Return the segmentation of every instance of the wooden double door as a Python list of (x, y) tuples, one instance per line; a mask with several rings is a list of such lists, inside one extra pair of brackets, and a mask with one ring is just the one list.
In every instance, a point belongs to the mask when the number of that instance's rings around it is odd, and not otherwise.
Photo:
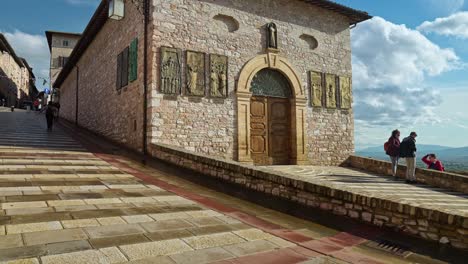
[(251, 122), (250, 126), (251, 136), (251, 156), (255, 165), (286, 165), (290, 164), (291, 156), (291, 139), (290, 100), (287, 98), (281, 98), (257, 96), (253, 96), (251, 100)]

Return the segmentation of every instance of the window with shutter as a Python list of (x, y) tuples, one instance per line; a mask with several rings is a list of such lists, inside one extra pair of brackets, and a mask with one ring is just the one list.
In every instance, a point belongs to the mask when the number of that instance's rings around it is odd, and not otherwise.
[(117, 57), (117, 66), (116, 83), (116, 88), (117, 90), (121, 89), (122, 85), (121, 86), (121, 81), (122, 63), (122, 53), (120, 53)]
[(59, 66), (59, 58), (53, 58), (52, 63), (52, 68), (58, 68)]
[(131, 42), (129, 52), (129, 81), (132, 82), (136, 80), (137, 78), (138, 58), (138, 39), (136, 38)]
[(127, 85), (128, 83), (128, 70), (129, 62), (128, 64), (129, 54), (129, 49), (128, 47), (124, 49), (122, 56), (122, 62), (121, 81), (121, 86), (123, 87)]

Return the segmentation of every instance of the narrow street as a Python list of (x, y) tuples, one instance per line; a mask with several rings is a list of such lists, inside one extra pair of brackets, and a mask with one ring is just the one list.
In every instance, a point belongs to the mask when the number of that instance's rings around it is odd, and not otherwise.
[[(0, 263), (215, 263), (442, 263), (408, 251), (385, 251), (372, 248), (368, 239), (277, 212), (194, 184), (170, 174), (141, 164), (122, 156), (89, 151), (85, 146), (68, 135), (65, 130), (58, 126), (51, 132), (46, 132), (44, 116), (36, 113), (17, 110), (12, 114), (7, 108), (1, 108), (0, 117)], [(378, 232), (374, 229), (363, 226), (361, 231), (371, 235)]]

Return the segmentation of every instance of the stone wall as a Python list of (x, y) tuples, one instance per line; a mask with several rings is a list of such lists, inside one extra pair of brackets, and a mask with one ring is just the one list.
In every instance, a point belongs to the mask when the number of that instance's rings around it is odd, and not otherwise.
[(61, 87), (60, 92), (60, 104), (61, 106), (59, 116), (73, 123), (75, 122), (76, 118), (76, 94), (77, 84), (76, 80), (78, 72), (77, 67), (69, 74), (64, 82)]
[[(83, 127), (135, 150), (142, 150), (143, 110), (143, 64), (144, 36), (143, 16), (129, 0), (127, 0), (125, 18), (119, 21), (108, 19), (100, 31), (77, 63), (79, 70), (78, 93), (79, 98), (78, 113), (78, 124)], [(119, 91), (116, 88), (117, 55), (132, 43), (130, 42), (138, 36), (138, 77), (136, 81), (130, 83)], [(71, 122), (75, 122), (75, 96), (77, 67), (75, 66), (60, 88), (61, 111), (64, 117)]]
[(29, 89), (29, 73), (26, 67), (19, 65), (11, 54), (5, 51), (0, 51), (0, 75), (5, 77), (0, 79), (0, 92), (7, 98), (8, 102), (6, 102), (9, 106), (16, 105), (17, 100), (20, 99), (22, 94), (28, 93)]
[[(54, 67), (53, 62), (55, 60), (59, 57), (69, 57), (73, 49), (77, 43), (80, 37), (78, 36), (67, 35), (63, 35), (59, 33), (53, 33), (51, 46), (50, 71), (50, 79), (52, 84), (53, 84), (61, 71), (62, 67)], [(70, 43), (68, 46), (63, 46), (63, 41), (66, 40)]]
[[(288, 60), (294, 67), (300, 77), (304, 89), (309, 90), (309, 71), (327, 72), (343, 76), (351, 76), (351, 57), (349, 23), (346, 18), (336, 13), (299, 1), (275, 0), (271, 1), (223, 0), (183, 0), (178, 1), (153, 1), (153, 21), (154, 25), (153, 40), (154, 63), (151, 108), (152, 115), (151, 142), (171, 144), (202, 153), (217, 155), (229, 159), (235, 159), (237, 146), (236, 86), (242, 67), (254, 57), (265, 52), (266, 33), (263, 27), (268, 23), (276, 22), (278, 29), (280, 55)], [(192, 50), (212, 54), (229, 56), (228, 79), (229, 96), (225, 100), (205, 98), (195, 98), (183, 95), (175, 96), (165, 96), (159, 93), (160, 50), (162, 46), (175, 47), (184, 50)], [(332, 109), (314, 111), (310, 107), (305, 125), (308, 137), (309, 156), (311, 163), (323, 165), (335, 165), (340, 163), (354, 150), (353, 135), (353, 112)], [(312, 50), (310, 43), (300, 37), (305, 34), (315, 37), (319, 46)], [(235, 20), (224, 21), (213, 17), (218, 16), (230, 17)]]
[[(435, 186), (468, 194), (468, 176), (453, 173), (417, 168), (416, 171), (416, 175), (417, 181), (431, 186)], [(375, 159), (356, 156), (350, 156), (344, 164), (344, 165), (376, 173), (391, 175), (392, 171), (391, 163)], [(397, 176), (400, 178), (406, 178), (406, 165), (399, 165), (397, 172)]]
[(449, 214), (443, 212), (396, 202), (389, 199), (378, 198), (333, 188), (320, 182), (305, 182), (298, 179), (284, 177), (275, 171), (243, 164), (236, 162), (194, 153), (183, 149), (161, 144), (151, 144), (150, 153), (155, 157), (166, 162), (200, 173), (200, 177), (212, 177), (219, 180), (237, 184), (245, 188), (251, 189), (314, 208), (318, 208), (335, 214), (378, 226), (390, 228), (426, 239), (443, 243), (448, 243), (457, 248), (468, 248), (468, 218), (464, 216)]

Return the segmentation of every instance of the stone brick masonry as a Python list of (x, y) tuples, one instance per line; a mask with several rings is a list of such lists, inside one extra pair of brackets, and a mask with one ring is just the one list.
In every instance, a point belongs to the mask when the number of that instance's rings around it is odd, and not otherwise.
[[(312, 70), (326, 72), (344, 76), (351, 76), (351, 56), (349, 31), (347, 18), (333, 12), (299, 1), (274, 0), (268, 1), (205, 1), (186, 0), (184, 1), (154, 1), (153, 20), (154, 25), (153, 40), (154, 63), (153, 68), (154, 73), (151, 104), (152, 110), (152, 127), (151, 142), (180, 146), (186, 149), (235, 160), (237, 147), (236, 86), (242, 68), (250, 60), (265, 50), (265, 37), (264, 25), (274, 21), (278, 27), (280, 48), (280, 55), (289, 60), (299, 75), (304, 89), (308, 89), (308, 72)], [(165, 96), (159, 93), (159, 75), (160, 49), (165, 46), (198, 51), (208, 54), (226, 55), (229, 59), (228, 76), (229, 96), (226, 100), (180, 96)], [(345, 111), (334, 109), (313, 109), (309, 107), (305, 124), (309, 152), (308, 157), (313, 164), (336, 165), (345, 160), (354, 149), (353, 132), (354, 127), (352, 111)], [(220, 21), (213, 19), (218, 15), (230, 16), (238, 22), (239, 26), (237, 31), (232, 32)], [(312, 50), (309, 44), (300, 38), (303, 33), (313, 36), (318, 40), (318, 47)]]
[(237, 162), (220, 159), (207, 156), (200, 156), (195, 153), (165, 145), (152, 145), (151, 152), (155, 157), (178, 166), (198, 172), (203, 176), (212, 177), (239, 185), (245, 188), (251, 189), (315, 208), (328, 211), (334, 214), (347, 217), (378, 226), (383, 226), (394, 229), (429, 240), (448, 243), (457, 248), (468, 248), (468, 219), (466, 214), (453, 211), (439, 210), (435, 207), (430, 209), (426, 207), (400, 202), (389, 197), (381, 197), (368, 192), (341, 189), (329, 183), (321, 181), (307, 181), (298, 176), (289, 175), (266, 168), (244, 165)]
[[(125, 19), (118, 21), (109, 19), (86, 50), (77, 64), (61, 86), (61, 117), (75, 123), (76, 103), (76, 90), (78, 86), (78, 125), (104, 136), (114, 141), (136, 150), (141, 150), (142, 146), (143, 112), (143, 32), (143, 16), (134, 5), (129, 3), (126, 7)], [(138, 80), (128, 84), (120, 92), (116, 88), (117, 55), (130, 44), (133, 39), (138, 37), (139, 41), (138, 54)]]

